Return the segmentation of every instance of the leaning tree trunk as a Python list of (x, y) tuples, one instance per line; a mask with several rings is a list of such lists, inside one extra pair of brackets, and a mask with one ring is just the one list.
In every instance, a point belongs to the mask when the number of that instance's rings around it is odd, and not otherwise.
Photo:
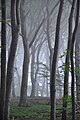
[(69, 70), (69, 66), (70, 52), (71, 47), (72, 33), (72, 22), (73, 18), (74, 8), (76, 0), (73, 0), (72, 5), (71, 11), (70, 14), (69, 20), (68, 33), (69, 31), (68, 36), (68, 41), (67, 52), (65, 61), (65, 65), (64, 78), (64, 92), (63, 99), (64, 97), (63, 102), (63, 107), (62, 116), (62, 120), (65, 120), (63, 119), (67, 120), (67, 100), (66, 100), (68, 97), (68, 84)]
[(1, 79), (0, 92), (0, 120), (4, 120), (4, 112), (5, 98), (5, 91), (6, 85), (5, 87), (6, 83), (6, 11), (5, 0), (1, 0), (1, 4), (2, 16), (1, 29)]
[(56, 120), (56, 105), (55, 98), (56, 100), (55, 91), (56, 93), (55, 89), (56, 75), (56, 69), (57, 63), (58, 53), (59, 45), (59, 41), (60, 27), (61, 18), (63, 9), (64, 0), (60, 0), (60, 4), (59, 9), (57, 20), (56, 28), (55, 41), (54, 51), (52, 63), (51, 77), (50, 82), (50, 90), (51, 104), (51, 120)]
[(71, 74), (72, 78), (71, 89), (72, 103), (72, 120), (76, 120), (75, 106), (75, 78), (74, 73), (75, 75), (74, 68), (74, 63), (73, 59), (74, 49), (74, 44), (77, 30), (78, 26), (79, 16), (79, 9), (80, 5), (78, 4), (80, 4), (80, 0), (77, 0), (77, 2), (76, 9), (77, 7), (76, 16), (75, 26), (72, 37), (71, 49), (70, 53), (71, 67)]
[(17, 0), (11, 0), (11, 19), (12, 33), (12, 39), (11, 43), (9, 56), (8, 60), (7, 69), (7, 74), (6, 89), (5, 104), (5, 114), (4, 118), (5, 120), (9, 120), (9, 113), (10, 103), (10, 99), (11, 87), (13, 76), (13, 70), (15, 57), (17, 46), (18, 39), (20, 26), (19, 17), (19, 9), (20, 1), (19, 0), (15, 1)]
[(50, 53), (50, 69), (51, 71), (52, 60), (53, 50), (52, 49), (50, 37), (50, 28), (49, 30), (50, 26), (50, 21), (49, 8), (49, 0), (47, 0), (46, 6), (47, 16), (47, 29), (46, 27), (47, 31), (46, 33), (47, 35), (48, 45)]
[(76, 91), (77, 101), (80, 105), (80, 73), (78, 72), (80, 68), (80, 21), (78, 27), (78, 28), (76, 36), (76, 40), (75, 49), (75, 65), (76, 69), (75, 67), (76, 71)]
[(23, 38), (24, 53), (23, 67), (22, 74), (22, 79), (21, 90), (20, 97), (19, 106), (26, 106), (27, 91), (28, 78), (28, 74), (29, 62), (29, 45), (27, 37), (26, 33), (27, 35), (26, 26), (26, 15), (25, 17), (23, 8), (24, 4), (24, 1), (22, 1), (21, 4), (21, 30)]

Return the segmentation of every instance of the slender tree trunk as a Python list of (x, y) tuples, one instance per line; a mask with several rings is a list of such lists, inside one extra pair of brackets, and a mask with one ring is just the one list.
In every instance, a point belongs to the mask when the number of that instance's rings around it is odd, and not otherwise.
[(59, 45), (59, 41), (60, 27), (61, 18), (63, 9), (64, 0), (60, 0), (59, 13), (58, 11), (57, 21), (56, 28), (55, 41), (54, 51), (52, 63), (51, 77), (50, 86), (50, 90), (51, 104), (51, 120), (56, 120), (56, 104), (55, 100), (56, 98), (55, 94), (56, 90), (55, 89), (56, 75), (56, 69), (57, 63), (58, 53)]
[(1, 81), (0, 94), (0, 120), (4, 120), (4, 111), (5, 99), (5, 95), (6, 81), (6, 9), (5, 0), (1, 0), (1, 4), (2, 16), (1, 31)]
[(74, 63), (73, 59), (74, 49), (74, 44), (77, 30), (78, 27), (79, 15), (80, 1), (80, 0), (77, 0), (77, 2), (76, 9), (77, 7), (76, 17), (75, 26), (72, 37), (71, 50), (70, 58), (71, 62), (71, 73), (72, 79), (71, 88), (72, 102), (72, 120), (76, 120), (75, 106), (75, 78), (74, 73), (75, 75), (74, 70)]
[(18, 39), (20, 26), (19, 17), (19, 9), (20, 1), (19, 0), (15, 1), (17, 0), (11, 0), (11, 19), (12, 33), (12, 39), (11, 43), (9, 56), (8, 60), (7, 69), (7, 74), (6, 89), (5, 104), (5, 114), (4, 118), (5, 120), (9, 120), (9, 112), (10, 104), (10, 100), (11, 86), (13, 78), (13, 70), (15, 57), (17, 46)]
[(37, 76), (39, 69), (39, 58), (40, 50), (44, 42), (45, 41), (41, 42), (38, 48), (37, 53), (37, 61), (36, 59), (37, 64), (37, 68), (35, 74), (36, 86), (36, 96), (38, 96), (38, 83)]
[(20, 97), (19, 106), (26, 106), (27, 91), (28, 78), (28, 74), (29, 62), (29, 46), (28, 39), (26, 33), (27, 35), (26, 26), (26, 15), (25, 17), (23, 7), (24, 5), (24, 1), (22, 1), (21, 4), (21, 30), (23, 38), (24, 53), (23, 67), (22, 74), (22, 81), (21, 88)]
[(37, 53), (37, 61), (36, 59), (37, 64), (37, 68), (35, 74), (36, 86), (36, 96), (38, 96), (38, 81), (37, 77), (39, 69), (39, 58), (40, 50), (42, 45), (41, 44), (38, 48)]
[(35, 63), (35, 44), (34, 44), (31, 49), (32, 49), (32, 53), (31, 66), (31, 80), (32, 84), (31, 97), (35, 97), (35, 92), (36, 84), (36, 80), (34, 76), (34, 71), (35, 67), (34, 69), (35, 65), (34, 67)]
[[(67, 105), (68, 91), (68, 85), (69, 71), (69, 65), (70, 51), (71, 47), (72, 33), (72, 22), (73, 18), (74, 8), (76, 0), (73, 0), (70, 14), (69, 21), (69, 23), (68, 30), (69, 28), (68, 33), (69, 31), (68, 35), (68, 39), (67, 52), (65, 61), (65, 65), (64, 78), (64, 93), (63, 98), (64, 96), (63, 103), (63, 107), (62, 116), (62, 120), (65, 120), (63, 119), (67, 120)], [(67, 70), (66, 71), (66, 69), (67, 69)]]
[(50, 29), (49, 31), (50, 26), (50, 22), (49, 9), (49, 0), (47, 0), (46, 8), (47, 14), (47, 35), (48, 45), (50, 53), (50, 70), (51, 68), (52, 62), (52, 58), (53, 52), (50, 39)]
[(76, 69), (75, 67), (76, 70), (76, 93), (77, 97), (77, 101), (80, 105), (80, 75), (77, 71), (78, 70), (80, 69), (80, 21), (78, 27), (78, 28), (76, 36), (76, 40), (75, 49), (75, 65)]

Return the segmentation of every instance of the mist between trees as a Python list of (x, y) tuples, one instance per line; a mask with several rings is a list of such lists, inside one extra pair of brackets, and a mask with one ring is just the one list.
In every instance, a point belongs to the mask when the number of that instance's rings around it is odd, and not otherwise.
[[(1, 26), (0, 35), (1, 40), (0, 45), (1, 52), (0, 50), (0, 71), (1, 69), (0, 77), (1, 75), (0, 84), (0, 120), (10, 120), (10, 111), (12, 100), (18, 99), (17, 106), (21, 107), (27, 107), (30, 101), (34, 99), (33, 104), (39, 102), (45, 103), (47, 102), (50, 106), (50, 120), (58, 120), (57, 115), (57, 103), (61, 105), (60, 119), (63, 120), (69, 120), (78, 120), (78, 116), (80, 113), (80, 0), (6, 0), (0, 0), (0, 28)], [(71, 113), (68, 108), (69, 104), (70, 99)]]

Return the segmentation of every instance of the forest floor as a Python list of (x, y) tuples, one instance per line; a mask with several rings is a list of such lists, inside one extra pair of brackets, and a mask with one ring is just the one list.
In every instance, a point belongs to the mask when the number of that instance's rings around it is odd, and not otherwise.
[[(49, 99), (45, 98), (32, 99), (28, 99), (27, 103), (27, 107), (19, 107), (18, 105), (19, 99), (18, 101), (19, 97), (18, 99), (14, 99), (12, 100), (11, 105), (10, 114), (11, 120), (50, 120), (50, 108)], [(58, 100), (57, 103), (57, 109), (56, 107), (57, 111), (56, 117), (57, 119), (55, 120), (60, 120), (61, 118), (62, 107), (62, 103), (61, 100)], [(69, 101), (68, 106), (68, 115), (69, 113), (68, 117), (68, 120), (71, 120), (71, 104)], [(80, 120), (80, 108), (79, 111), (77, 113), (77, 119), (75, 120)]]
[(50, 114), (49, 116), (50, 112), (50, 106), (48, 105), (32, 105), (34, 106), (26, 107), (20, 107), (12, 108), (11, 112), (11, 116), (14, 116), (15, 120), (49, 120), (50, 118), (49, 119)]

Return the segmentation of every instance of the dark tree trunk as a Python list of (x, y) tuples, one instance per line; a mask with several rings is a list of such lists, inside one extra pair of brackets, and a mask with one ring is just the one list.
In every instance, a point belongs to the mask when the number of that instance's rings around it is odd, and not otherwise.
[(77, 97), (77, 101), (80, 105), (80, 75), (77, 71), (78, 70), (80, 69), (80, 21), (78, 27), (78, 28), (76, 36), (76, 40), (75, 49), (75, 65), (76, 69), (75, 67), (76, 70), (76, 93)]
[(55, 98), (55, 92), (56, 92), (55, 88), (56, 74), (56, 69), (57, 63), (58, 53), (59, 45), (59, 41), (60, 27), (61, 18), (63, 9), (64, 0), (60, 0), (59, 12), (58, 13), (56, 27), (55, 41), (54, 51), (52, 63), (51, 77), (50, 86), (50, 90), (51, 104), (51, 120), (56, 120), (56, 106), (55, 103), (56, 105)]
[(70, 56), (71, 64), (71, 74), (72, 78), (71, 89), (72, 103), (72, 120), (76, 120), (76, 115), (75, 111), (76, 113), (75, 108), (75, 78), (74, 73), (75, 75), (74, 68), (74, 63), (73, 59), (74, 49), (74, 44), (77, 30), (78, 26), (79, 16), (79, 10), (80, 4), (80, 0), (77, 0), (77, 2), (76, 9), (77, 7), (76, 17), (75, 26), (72, 37), (71, 50), (70, 54), (71, 52)]
[(0, 93), (0, 120), (4, 120), (4, 111), (5, 99), (5, 95), (6, 81), (6, 9), (5, 0), (1, 0), (1, 4), (2, 16), (1, 29), (1, 80)]
[(21, 10), (21, 13), (20, 11), (21, 15), (21, 30), (23, 38), (23, 42), (24, 52), (23, 68), (22, 73), (22, 81), (21, 88), (20, 97), (19, 106), (26, 106), (27, 91), (28, 78), (28, 74), (29, 62), (29, 46), (28, 39), (26, 33), (27, 35), (26, 26), (26, 17), (23, 9), (24, 3), (24, 1), (21, 2), (21, 8), (20, 6)]
[(13, 70), (15, 57), (17, 46), (19, 31), (20, 27), (19, 16), (19, 9), (20, 1), (19, 0), (15, 1), (17, 0), (11, 0), (11, 19), (12, 33), (12, 39), (11, 43), (9, 56), (8, 60), (7, 69), (7, 74), (6, 89), (5, 104), (5, 114), (4, 118), (5, 120), (9, 120), (9, 112), (10, 104), (10, 100), (11, 86), (13, 78)]
[(23, 68), (22, 72), (23, 70), (22, 75), (22, 79), (21, 90), (20, 97), (19, 106), (26, 106), (27, 92), (28, 76), (28, 72), (29, 62), (29, 49), (28, 42), (27, 41), (23, 41), (26, 42), (22, 44), (24, 44), (24, 59), (23, 64)]
[[(63, 107), (62, 116), (62, 120), (65, 120), (63, 119), (67, 120), (67, 100), (64, 100), (68, 98), (68, 84), (69, 70), (69, 66), (70, 52), (71, 46), (72, 32), (72, 22), (73, 18), (74, 8), (76, 0), (73, 0), (72, 5), (71, 11), (70, 14), (69, 20), (68, 33), (69, 31), (68, 35), (68, 39), (67, 52), (65, 61), (65, 65), (64, 78), (64, 93), (63, 98), (64, 96), (63, 103)], [(67, 71), (66, 69), (67, 67)]]

